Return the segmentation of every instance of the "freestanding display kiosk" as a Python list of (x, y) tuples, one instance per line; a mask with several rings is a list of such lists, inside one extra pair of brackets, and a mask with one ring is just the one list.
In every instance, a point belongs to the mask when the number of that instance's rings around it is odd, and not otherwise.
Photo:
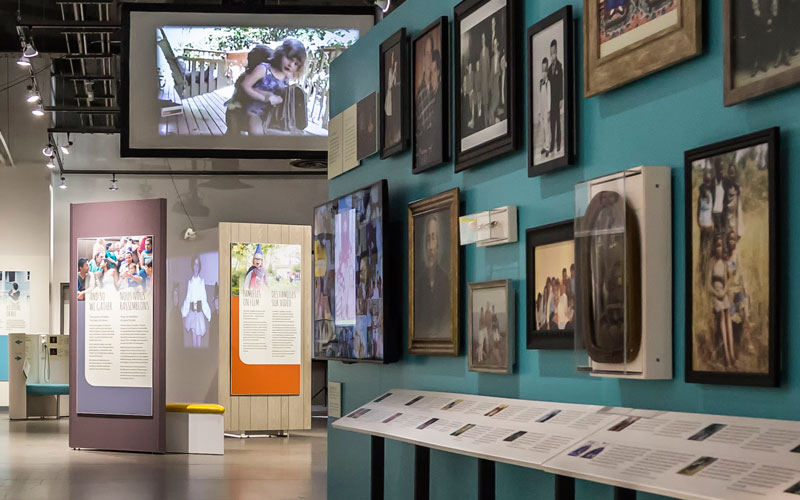
[(165, 295), (166, 251), (166, 199), (149, 200), (82, 204), (71, 204), (70, 259), (70, 330), (72, 334), (70, 354), (70, 410), (69, 447), (78, 448), (165, 453)]

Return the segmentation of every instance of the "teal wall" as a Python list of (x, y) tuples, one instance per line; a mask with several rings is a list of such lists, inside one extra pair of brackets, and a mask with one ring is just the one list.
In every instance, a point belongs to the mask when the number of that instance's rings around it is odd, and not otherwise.
[[(579, 156), (576, 166), (535, 178), (527, 178), (527, 127), (521, 150), (455, 175), (451, 164), (412, 177), (410, 152), (382, 161), (376, 155), (364, 161), (360, 167), (330, 181), (331, 198), (381, 179), (389, 179), (390, 217), (400, 243), (395, 264), (407, 271), (407, 203), (458, 186), (468, 214), (504, 205), (518, 205), (520, 242), (487, 249), (466, 246), (463, 256), (466, 282), (512, 278), (517, 294), (518, 363), (512, 376), (468, 372), (466, 356), (447, 358), (404, 355), (399, 363), (383, 366), (329, 362), (329, 380), (343, 382), (343, 412), (348, 412), (390, 388), (436, 390), (506, 397), (790, 419), (800, 418), (800, 355), (800, 309), (796, 307), (800, 286), (787, 278), (799, 276), (798, 262), (788, 256), (800, 252), (800, 212), (788, 200), (800, 198), (800, 176), (791, 166), (800, 155), (800, 87), (730, 108), (722, 106), (722, 0), (705, 0), (703, 15), (704, 50), (701, 56), (598, 97), (579, 100)], [(670, 165), (673, 169), (673, 304), (674, 326), (674, 381), (638, 381), (592, 378), (575, 373), (571, 351), (537, 351), (524, 349), (525, 299), (524, 230), (573, 217), (572, 190), (576, 182), (639, 165)], [(748, 388), (688, 384), (684, 382), (684, 242), (683, 151), (776, 125), (781, 127), (781, 165), (778, 171), (779, 298), (779, 330), (782, 336), (783, 372), (780, 389)], [(413, 35), (442, 14), (451, 17), (455, 0), (408, 0), (333, 63), (331, 89), (331, 115), (338, 113), (379, 87), (379, 44), (403, 26)], [(369, 437), (336, 430), (329, 426), (328, 457), (328, 500), (368, 499), (369, 495)], [(476, 497), (476, 459), (434, 451), (431, 457), (432, 499), (468, 499)], [(540, 472), (509, 465), (497, 465), (498, 500), (553, 498), (553, 478)], [(412, 499), (413, 447), (404, 443), (386, 442), (386, 499)], [(524, 28), (566, 4), (563, 0), (538, 0), (524, 2)], [(579, 480), (576, 498), (596, 500), (612, 499), (612, 488)], [(407, 301), (402, 302), (403, 346), (407, 341)], [(573, 2), (574, 15), (582, 25), (582, 2)], [(407, 297), (407, 281), (385, 285), (402, 288), (401, 297)], [(578, 88), (583, 88), (583, 74), (578, 70)], [(650, 500), (658, 497), (641, 493), (639, 497)], [(527, 97), (518, 109), (527, 109)]]

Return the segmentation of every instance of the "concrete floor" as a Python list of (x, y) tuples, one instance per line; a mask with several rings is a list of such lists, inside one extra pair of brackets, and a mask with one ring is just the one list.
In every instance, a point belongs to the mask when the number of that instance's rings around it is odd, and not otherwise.
[(312, 431), (292, 432), (289, 438), (271, 438), (225, 439), (225, 456), (179, 455), (161, 455), (73, 450), (68, 447), (68, 419), (55, 420), (9, 421), (7, 414), (0, 414), (0, 500), (170, 500), (276, 500), (303, 499), (324, 500), (326, 496), (326, 471), (327, 439), (324, 419), (313, 419), (314, 425)]

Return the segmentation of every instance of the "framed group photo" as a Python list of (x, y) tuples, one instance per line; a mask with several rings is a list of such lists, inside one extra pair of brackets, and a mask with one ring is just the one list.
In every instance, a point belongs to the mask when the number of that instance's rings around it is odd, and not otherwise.
[(776, 313), (778, 304), (776, 206), (776, 173), (779, 154), (779, 128), (774, 128), (685, 152), (686, 246), (686, 382), (738, 385), (775, 386), (779, 385), (779, 342)]
[(404, 27), (399, 30), (380, 45), (380, 91), (381, 101), (380, 124), (380, 157), (383, 159), (407, 150), (410, 146), (409, 77), (410, 70), (408, 48), (408, 38)]
[(574, 230), (574, 221), (570, 220), (529, 229), (526, 232), (526, 271), (527, 295), (526, 340), (528, 349), (572, 349), (574, 345), (576, 281)]
[(487, 282), (469, 283), (468, 306), (469, 315), (468, 340), (468, 366), (470, 371), (507, 374), (512, 372), (515, 359), (515, 314), (514, 293), (510, 280), (496, 280)]
[(568, 5), (528, 28), (527, 34), (528, 58), (528, 117), (529, 129), (528, 176), (533, 177), (574, 163), (576, 144), (574, 64), (574, 48), (572, 6)]
[(793, 0), (750, 1), (746, 2), (725, 0), (723, 4), (724, 58), (724, 106), (730, 106), (784, 88), (800, 83), (800, 32), (797, 28), (797, 22), (800, 18), (800, 2)]
[(459, 189), (453, 189), (409, 204), (409, 307), (408, 346), (410, 354), (445, 355), (456, 356), (459, 352), (459, 283), (460, 271), (458, 229), (459, 203)]
[(455, 147), (455, 171), (457, 172), (517, 149), (520, 131), (520, 119), (517, 107), (518, 84), (517, 67), (518, 13), (520, 0), (464, 0), (454, 8)]
[(701, 0), (584, 0), (584, 45), (584, 97), (591, 97), (608, 91), (698, 55), (702, 52)]
[(413, 139), (412, 173), (419, 173), (449, 161), (451, 140), (450, 131), (450, 95), (449, 62), (450, 46), (449, 23), (447, 17), (441, 17), (414, 37), (413, 42), (413, 63), (414, 67), (412, 104), (413, 108), (412, 131)]

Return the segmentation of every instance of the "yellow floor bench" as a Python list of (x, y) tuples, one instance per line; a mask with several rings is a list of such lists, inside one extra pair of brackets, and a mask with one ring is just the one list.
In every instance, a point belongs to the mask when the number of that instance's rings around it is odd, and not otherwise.
[(166, 445), (168, 453), (215, 454), (224, 455), (224, 407), (216, 404), (166, 403)]

